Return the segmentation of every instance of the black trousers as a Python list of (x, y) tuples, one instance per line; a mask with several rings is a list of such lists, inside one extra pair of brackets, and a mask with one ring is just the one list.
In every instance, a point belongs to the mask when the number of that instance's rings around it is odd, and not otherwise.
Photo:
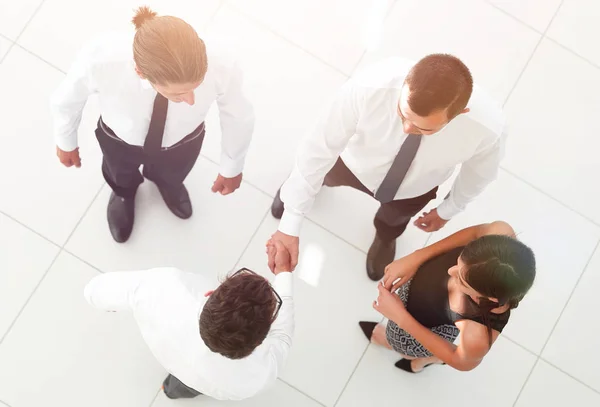
[(168, 398), (174, 399), (185, 398), (193, 398), (197, 396), (203, 394), (189, 387), (183, 383), (173, 375), (169, 374), (163, 383), (163, 390), (165, 394)]
[[(377, 236), (384, 241), (389, 241), (394, 240), (402, 234), (405, 230), (412, 217), (416, 215), (432, 200), (436, 198), (438, 187), (435, 188), (423, 195), (418, 197), (408, 199), (396, 200), (381, 205), (375, 216), (374, 223), (376, 230)], [(324, 181), (324, 185), (329, 187), (348, 186), (363, 192), (371, 196), (375, 195), (366, 188), (350, 170), (339, 157), (337, 162), (326, 176)]]
[[(152, 155), (146, 154), (142, 146), (131, 145), (118, 138), (110, 128), (99, 119), (95, 133), (103, 154), (102, 171), (105, 179), (116, 195), (126, 198), (133, 198), (139, 185), (143, 182), (144, 176), (153, 181), (160, 187), (169, 190), (178, 190), (193, 167), (200, 153), (205, 133), (204, 124), (173, 146), (161, 149), (159, 153)], [(140, 165), (144, 165), (143, 177), (139, 170)]]

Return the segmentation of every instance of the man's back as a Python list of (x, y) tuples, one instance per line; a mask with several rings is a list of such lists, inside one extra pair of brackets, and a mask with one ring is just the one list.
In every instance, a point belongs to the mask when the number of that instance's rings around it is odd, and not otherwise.
[[(293, 325), (293, 320), (283, 321), (290, 318), (289, 309), (280, 313), (265, 341), (255, 349), (251, 355), (243, 359), (233, 360), (212, 351), (205, 345), (200, 335), (199, 316), (207, 300), (205, 294), (215, 287), (210, 281), (201, 275), (183, 272), (173, 268), (161, 268), (145, 271), (108, 273), (94, 279), (86, 288), (86, 297), (90, 303), (99, 308), (107, 310), (131, 308), (141, 333), (153, 354), (166, 369), (188, 386), (206, 395), (223, 400), (238, 400), (254, 396), (276, 380), (282, 360), (273, 357), (273, 348), (284, 347), (286, 356), (291, 342), (291, 336), (276, 332), (280, 323)], [(290, 293), (281, 292), (287, 307), (292, 307)], [(289, 274), (281, 279), (292, 278)]]

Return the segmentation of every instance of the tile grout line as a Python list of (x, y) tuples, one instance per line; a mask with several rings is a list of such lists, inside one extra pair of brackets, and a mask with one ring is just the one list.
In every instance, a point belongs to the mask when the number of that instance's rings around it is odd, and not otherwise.
[(517, 342), (516, 340), (504, 334), (499, 335), (504, 339), (508, 340), (508, 341), (517, 346), (528, 353), (537, 358), (541, 356), (534, 351)]
[[(367, 55), (369, 51), (369, 47), (365, 45), (365, 48), (361, 54), (361, 55), (350, 72), (348, 77), (352, 77), (356, 72), (361, 63), (366, 55)], [(392, 13), (396, 6), (399, 2), (397, 0), (393, 0), (389, 6), (386, 12), (382, 22), (382, 27), (385, 27), (385, 25)], [(383, 37), (383, 31), (382, 34)]]
[[(354, 367), (345, 384), (334, 404), (334, 407), (336, 407), (347, 388), (351, 380), (362, 362), (363, 359), (369, 349), (369, 348), (372, 343), (370, 341), (366, 346), (361, 356)], [(386, 320), (386, 318), (382, 316), (378, 323), (383, 324)], [(387, 327), (387, 322), (386, 325)]]
[(226, 2), (226, 0), (220, 0), (218, 7), (216, 9), (212, 15), (209, 19), (204, 25), (205, 29), (206, 28), (211, 24), (212, 24), (216, 17), (219, 13), (223, 7)]
[(596, 227), (600, 227), (600, 223), (592, 219), (586, 215), (571, 207), (569, 205), (554, 197), (548, 193), (517, 174), (508, 169), (501, 165), (501, 170), (507, 173), (507, 174), (520, 181), (537, 192), (541, 194), (545, 197), (558, 204), (565, 209), (569, 210), (583, 219)]
[[(8, 49), (4, 56), (0, 58), (0, 63), (2, 63), (9, 54), (12, 49), (16, 46), (18, 45), (18, 41), (27, 28), (42, 6), (45, 2), (45, 0), (42, 0), (40, 3), (33, 12), (19, 33), (14, 40), (10, 39), (11, 43), (11, 44)], [(5, 38), (9, 38), (4, 36), (3, 36)]]
[(9, 404), (1, 400), (0, 401), (0, 405), (3, 405), (7, 407), (11, 407)]
[(595, 255), (600, 247), (600, 240), (599, 238), (586, 263), (575, 284), (564, 306), (556, 320), (540, 352), (540, 357), (542, 356), (563, 315), (565, 311), (572, 299), (574, 294), (580, 283), (583, 277), (587, 272), (592, 261)]
[(26, 224), (12, 216), (2, 210), (0, 210), (0, 214), (6, 217), (12, 221), (23, 227), (34, 234), (51, 244), (61, 250), (61, 246), (42, 234)]
[(43, 282), (50, 271), (62, 253), (65, 252), (64, 248), (79, 225), (93, 204), (104, 187), (104, 183), (89, 204), (81, 217), (74, 227), (72, 231), (58, 251), (57, 253), (38, 282), (35, 286), (19, 311), (8, 327), (6, 331), (0, 339), (0, 345), (1, 345), (12, 329), (37, 291), (37, 290)]
[[(263, 194), (269, 198), (270, 200), (274, 199), (274, 195), (272, 195), (262, 189), (246, 179), (242, 179), (242, 182), (247, 184), (252, 187), (259, 192)], [(205, 159), (209, 162), (217, 166), (219, 168), (220, 164), (202, 153), (201, 152), (200, 156)]]
[[(543, 33), (539, 33), (536, 29), (535, 32), (541, 34), (536, 45), (532, 51), (529, 57), (520, 73), (515, 81), (513, 86), (506, 97), (502, 106), (504, 108), (517, 87), (523, 76), (531, 61), (535, 55), (539, 47), (542, 42), (546, 37), (547, 32), (558, 14), (565, 0), (561, 0), (560, 4), (555, 11), (546, 28)], [(520, 20), (514, 18), (518, 21)]]
[(161, 389), (159, 389), (154, 397), (150, 403), (148, 407), (152, 407), (156, 401), (161, 391)]
[(58, 250), (56, 254), (44, 273), (33, 289), (25, 302), (4, 333), (0, 339), (0, 346), (5, 339), (10, 333), (12, 329), (20, 317), (24, 310), (27, 306), (31, 299), (35, 294), (40, 285), (42, 284), (51, 268), (53, 267), (56, 261), (62, 252), (62, 250)]
[(314, 54), (309, 51), (305, 48), (289, 39), (285, 37), (281, 34), (277, 32), (267, 24), (249, 14), (235, 5), (226, 0), (223, 0), (227, 5), (255, 24), (259, 27), (269, 32), (274, 35), (278, 38), (300, 50), (306, 54), (317, 60), (333, 70), (347, 79), (349, 75), (339, 68), (326, 61)]
[(583, 276), (586, 272), (593, 257), (600, 246), (600, 239), (599, 239), (575, 285), (569, 296), (561, 312), (557, 318), (554, 325), (547, 338), (538, 356), (534, 365), (526, 379), (513, 405), (515, 407), (533, 372), (540, 360), (540, 359), (549, 364), (555, 368), (578, 382), (600, 394), (599, 392), (580, 380), (569, 374), (548, 361), (541, 356), (550, 340), (566, 309)]
[(341, 398), (345, 392), (351, 380), (356, 372), (368, 350), (370, 345), (370, 343), (368, 343), (365, 348), (361, 356), (358, 360), (347, 380), (344, 386), (340, 392), (333, 406), (336, 407), (338, 404)]
[(299, 389), (295, 386), (282, 379), (280, 376), (278, 379), (279, 380), (284, 383), (291, 388), (295, 390), (308, 398), (316, 403), (321, 406), (325, 407), (327, 406), (323, 403), (317, 400), (303, 391)]
[(66, 75), (67, 73), (55, 65), (51, 63), (27, 48), (19, 44), (15, 43), (14, 46), (19, 48), (28, 53), (29, 54), (42, 62), (46, 63), (48, 65), (52, 68)]
[[(537, 33), (541, 35), (545, 34), (541, 31), (535, 28), (528, 23), (507, 11), (503, 9), (499, 6), (494, 3), (490, 0), (484, 0), (485, 3), (499, 11), (508, 17), (520, 23), (526, 27)], [(547, 25), (546, 29), (550, 26), (551, 20)]]
[(0, 38), (2, 38), (8, 41), (9, 45), (4, 55), (0, 56), (0, 65), (6, 57), (10, 52), (13, 47), (15, 46), (15, 42), (13, 40), (2, 34), (0, 34)]
[(547, 41), (551, 42), (579, 59), (597, 69), (600, 69), (600, 65), (592, 61), (584, 56), (569, 48), (568, 46), (564, 45), (557, 40), (550, 37), (544, 37)]
[(512, 407), (515, 407), (517, 404), (527, 384), (535, 369), (539, 362), (540, 358), (541, 357), (537, 356), (536, 360), (522, 385), (520, 390), (516, 397)]
[(537, 43), (532, 51), (523, 68), (516, 79), (514, 84), (505, 98), (504, 103), (503, 101), (502, 105), (503, 110), (510, 99), (510, 98), (519, 84), (521, 80), (531, 61), (535, 55), (540, 45), (545, 37), (544, 35), (540, 35), (539, 39)]
[(75, 225), (73, 229), (69, 235), (68, 236), (61, 248), (61, 251), (65, 250), (65, 246), (67, 245), (84, 218), (87, 214), (92, 206), (99, 196), (104, 188), (106, 184), (103, 182), (101, 186), (96, 193), (93, 198), (88, 205), (80, 218)]
[(266, 212), (261, 219), (257, 226), (255, 230), (250, 237), (247, 244), (245, 246), (236, 260), (232, 267), (231, 271), (239, 264), (245, 254), (256, 236), (257, 236), (258, 232), (265, 221), (270, 212), (270, 208), (268, 208)]
[(15, 44), (17, 44), (19, 40), (22, 35), (26, 30), (31, 22), (44, 4), (46, 0), (42, 0), (38, 6), (36, 8), (20, 32), (17, 36), (14, 41)]
[(596, 393), (600, 395), (600, 390), (598, 390), (587, 384), (561, 368), (551, 362), (540, 356), (540, 358), (539, 359), (572, 379), (586, 387)]

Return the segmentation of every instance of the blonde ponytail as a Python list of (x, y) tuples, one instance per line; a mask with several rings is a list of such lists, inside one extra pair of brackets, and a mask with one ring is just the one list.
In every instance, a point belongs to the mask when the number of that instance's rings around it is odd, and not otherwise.
[(137, 31), (147, 21), (152, 19), (157, 16), (157, 13), (153, 11), (147, 6), (142, 6), (137, 9), (132, 21)]

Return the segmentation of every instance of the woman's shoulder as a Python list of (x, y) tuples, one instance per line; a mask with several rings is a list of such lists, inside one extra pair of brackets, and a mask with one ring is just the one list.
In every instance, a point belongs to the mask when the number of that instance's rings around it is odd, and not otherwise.
[(478, 231), (478, 238), (489, 235), (504, 235), (512, 237), (516, 237), (515, 232), (511, 225), (504, 221), (495, 221), (487, 224), (481, 225)]

